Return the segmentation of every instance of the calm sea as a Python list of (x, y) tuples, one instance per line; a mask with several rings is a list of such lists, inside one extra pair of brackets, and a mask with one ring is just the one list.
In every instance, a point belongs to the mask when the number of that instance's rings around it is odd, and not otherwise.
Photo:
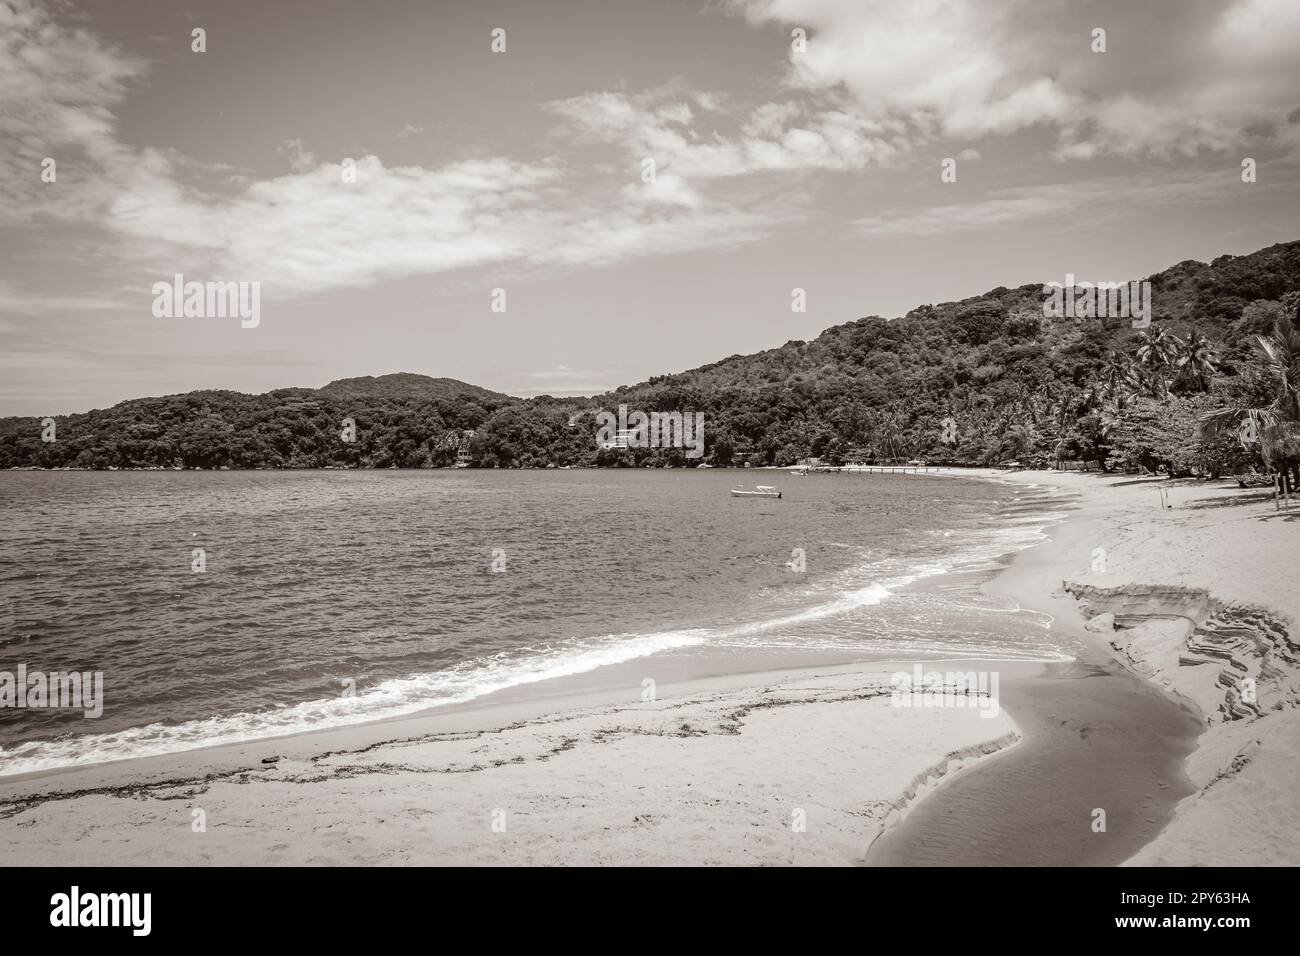
[[(1048, 491), (952, 477), (817, 475), (802, 478), (763, 472), (655, 470), (470, 471), (0, 473), (0, 672), (102, 671), (106, 706), (97, 720), (69, 710), (0, 709), (0, 774), (177, 750), (394, 716), (655, 654), (816, 652), (819, 660), (974, 658), (1067, 659), (1074, 654), (1040, 617), (976, 589), (1005, 555), (1033, 544), (1066, 506)], [(729, 488), (754, 480), (782, 487), (783, 500), (731, 498)], [(206, 571), (193, 571), (200, 548)]]

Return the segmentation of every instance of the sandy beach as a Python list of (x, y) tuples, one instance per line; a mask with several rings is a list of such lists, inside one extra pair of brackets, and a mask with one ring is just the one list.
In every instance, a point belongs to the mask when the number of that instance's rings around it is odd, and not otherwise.
[[(995, 715), (958, 707), (916, 709), (891, 705), (889, 679), (900, 666), (881, 662), (700, 676), (658, 661), (654, 699), (645, 699), (645, 660), (399, 720), (0, 781), (0, 824), (6, 864), (677, 864), (828, 865), (980, 862), (1186, 864), (1295, 862), (1298, 825), (1294, 645), (1286, 635), (1300, 596), (1283, 584), (1298, 552), (1294, 526), (1266, 503), (1228, 483), (1174, 485), (1164, 509), (1155, 482), (1109, 476), (971, 471), (972, 477), (1059, 487), (1072, 493), (1070, 516), (984, 587), (1054, 617), (1053, 626), (1085, 637), (1087, 650), (1075, 664), (927, 661), (927, 667), (1000, 672), (1002, 705)], [(1104, 833), (1090, 826), (1096, 806), (1109, 811)], [(1242, 699), (1244, 677), (1256, 680), (1256, 704)], [(1201, 592), (1213, 568), (1214, 594)]]
[(907, 798), (967, 762), (1016, 742), (1018, 734), (1006, 711), (987, 719), (974, 710), (913, 710), (889, 706), (887, 675), (879, 669), (843, 668), (796, 675), (775, 673), (681, 684), (656, 701), (640, 702), (638, 684), (616, 692), (479, 708), (372, 726), (91, 768), (4, 786), (5, 862), (53, 864), (167, 863), (186, 864), (847, 864), (861, 857), (869, 840)]
[(1174, 820), (1127, 862), (1132, 865), (1295, 865), (1300, 859), (1300, 719), (1296, 706), (1300, 675), (1300, 646), (1295, 637), (1300, 608), (1295, 569), (1300, 550), (1296, 523), (1300, 510), (1280, 511), (1263, 492), (1238, 488), (1234, 480), (1169, 482), (1151, 478), (1042, 472), (1015, 474), (1002, 479), (1055, 486), (1078, 494), (1079, 511), (1045, 546), (1021, 554), (993, 586), (1056, 615), (1062, 627), (1084, 626), (1125, 668), (1186, 703), (1204, 729), (1184, 768), (1194, 791), (1179, 803)]

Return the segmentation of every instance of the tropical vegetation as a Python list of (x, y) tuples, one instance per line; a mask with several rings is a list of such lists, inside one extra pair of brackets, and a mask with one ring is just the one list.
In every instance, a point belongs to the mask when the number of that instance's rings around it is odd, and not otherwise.
[(865, 317), (755, 355), (737, 356), (587, 398), (517, 398), (458, 382), (406, 373), (334, 382), (322, 388), (283, 388), (259, 395), (210, 390), (126, 401), (107, 409), (54, 417), (56, 441), (44, 441), (41, 417), (0, 418), (0, 467), (183, 468), (450, 467), (691, 466), (683, 448), (604, 448), (596, 439), (600, 410), (704, 412), (707, 464), (784, 466), (812, 456), (828, 463), (906, 461), (975, 465), (1008, 462), (1217, 476), (1252, 470), (1286, 470), (1300, 480), (1300, 241), (1204, 263), (1187, 260), (1150, 278), (1153, 309), (1151, 325), (1137, 330), (1125, 319), (1058, 319), (1044, 316), (1041, 285), (997, 289), (962, 301), (920, 306), (900, 318)]

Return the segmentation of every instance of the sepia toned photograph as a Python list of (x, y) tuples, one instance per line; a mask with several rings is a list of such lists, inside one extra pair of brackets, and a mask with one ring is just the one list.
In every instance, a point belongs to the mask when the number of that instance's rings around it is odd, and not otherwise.
[[(91, 877), (98, 868), (574, 867), (959, 868), (1167, 868), (1161, 900), (1140, 887), (1089, 904), (1104, 924), (1238, 930), (1252, 925), (1248, 894), (1228, 877), (1178, 883), (1185, 869), (1293, 867), (1300, 862), (1300, 11), (1296, 0), (129, 0), (0, 0), (0, 866), (77, 874), (25, 921), (146, 936), (165, 907)], [(1213, 910), (1181, 894), (1187, 887), (1223, 892)]]

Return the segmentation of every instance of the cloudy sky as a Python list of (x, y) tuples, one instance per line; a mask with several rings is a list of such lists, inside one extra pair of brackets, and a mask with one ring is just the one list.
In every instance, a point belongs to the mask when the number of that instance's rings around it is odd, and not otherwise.
[[(255, 391), (400, 370), (450, 376), (515, 394), (584, 394), (815, 335), (833, 324), (1029, 282), (1133, 278), (1190, 257), (1205, 260), (1300, 237), (1300, 4), (1294, 0), (908, 0), (475, 0), (219, 0), (0, 0), (0, 414), (57, 414), (202, 387)], [(152, 284), (173, 277), (261, 283), (261, 324), (245, 330), (237, 320), (154, 317)], [(1243, 158), (1256, 159), (1258, 182), (1242, 183)], [(807, 312), (791, 312), (792, 289), (806, 289)], [(956, 182), (941, 181), (943, 160), (955, 159)], [(493, 289), (505, 289), (506, 311), (492, 311)], [(192, 51), (194, 29), (206, 31), (206, 52)], [(41, 179), (46, 158), (55, 159), (55, 182)], [(495, 29), (505, 30), (505, 53), (492, 50)], [(1094, 52), (1094, 29), (1105, 29), (1105, 52)]]

